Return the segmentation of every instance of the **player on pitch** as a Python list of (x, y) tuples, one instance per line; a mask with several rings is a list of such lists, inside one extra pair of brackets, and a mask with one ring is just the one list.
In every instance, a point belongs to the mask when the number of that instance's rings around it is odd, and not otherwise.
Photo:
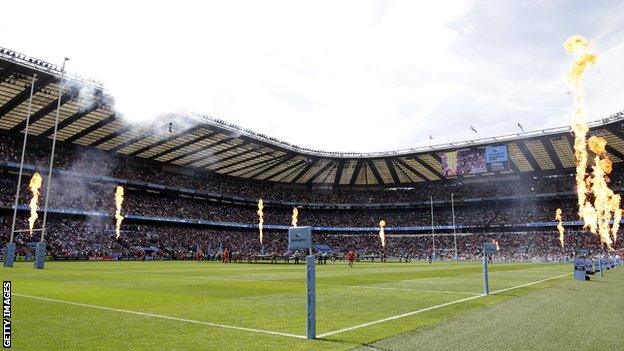
[(355, 249), (350, 249), (346, 256), (348, 262), (348, 266), (351, 268), (353, 268), (355, 259), (356, 258), (356, 254), (354, 250)]

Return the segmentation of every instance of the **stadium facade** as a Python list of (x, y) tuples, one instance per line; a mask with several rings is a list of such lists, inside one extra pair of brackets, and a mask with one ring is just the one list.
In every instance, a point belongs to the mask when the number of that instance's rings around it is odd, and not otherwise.
[[(268, 214), (266, 230), (284, 232), (289, 225), (292, 206), (301, 208), (303, 224), (313, 225), (317, 231), (338, 234), (374, 233), (379, 219), (388, 219), (386, 231), (392, 234), (467, 233), (554, 231), (554, 208), (563, 208), (567, 227), (580, 229), (574, 211), (574, 155), (572, 135), (568, 127), (389, 152), (365, 153), (328, 152), (303, 148), (251, 131), (212, 117), (197, 114), (175, 115), (148, 125), (132, 126), (114, 111), (113, 98), (98, 83), (78, 78), (68, 78), (63, 87), (58, 129), (59, 159), (54, 171), (68, 186), (57, 189), (50, 213), (61, 223), (70, 219), (83, 222), (90, 218), (110, 218), (106, 189), (122, 184), (129, 190), (125, 222), (139, 232), (142, 226), (161, 226), (242, 232), (258, 230), (254, 217), (257, 198), (264, 197)], [(29, 174), (46, 166), (46, 154), (53, 134), (61, 73), (56, 66), (10, 50), (0, 48), (0, 133), (2, 137), (0, 165), (4, 189), (15, 189), (18, 146), (26, 123), (27, 107), (31, 89), (33, 97), (29, 128), (29, 150), (25, 170)], [(624, 112), (591, 122), (591, 134), (604, 137), (608, 142), (609, 157), (614, 161), (616, 190), (622, 191), (620, 172), (624, 158)], [(0, 203), (0, 208), (6, 216), (12, 207), (10, 190)], [(27, 211), (27, 194), (24, 190), (20, 210)], [(2, 241), (6, 239), (6, 226), (2, 225)], [(430, 212), (434, 205), (436, 214)]]

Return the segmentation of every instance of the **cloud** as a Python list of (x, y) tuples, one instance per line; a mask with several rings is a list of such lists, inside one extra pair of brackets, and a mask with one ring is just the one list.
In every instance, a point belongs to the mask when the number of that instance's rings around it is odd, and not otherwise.
[[(406, 148), (426, 144), (431, 133), (437, 142), (475, 138), (468, 125), (476, 124), (480, 136), (517, 132), (516, 122), (522, 122), (527, 130), (567, 124), (571, 102), (562, 79), (569, 62), (561, 47), (564, 38), (579, 31), (595, 39), (600, 52), (600, 74), (592, 74), (587, 83), (590, 111), (600, 113), (615, 112), (622, 97), (623, 69), (616, 63), (622, 52), (620, 41), (623, 26), (616, 15), (623, 7), (606, 2), (580, 3), (530, 1), (519, 3), (457, 0), (443, 3), (407, 1), (238, 1), (153, 1), (148, 4), (110, 0), (96, 9), (81, 1), (33, 1), (28, 19), (34, 23), (50, 23), (49, 32), (60, 34), (57, 41), (42, 33), (41, 26), (23, 26), (21, 16), (7, 16), (0, 30), (3, 46), (55, 62), (70, 55), (69, 71), (101, 80), (115, 96), (116, 108), (130, 120), (141, 123), (169, 113), (193, 111), (214, 116), (301, 146), (334, 151), (376, 151)], [(16, 2), (5, 4), (4, 13), (20, 13), (22, 5)], [(52, 18), (63, 18), (60, 24)]]

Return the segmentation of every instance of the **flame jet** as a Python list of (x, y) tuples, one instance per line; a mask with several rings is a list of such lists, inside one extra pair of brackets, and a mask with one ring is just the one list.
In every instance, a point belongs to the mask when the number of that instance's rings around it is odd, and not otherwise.
[(120, 236), (120, 229), (124, 216), (121, 215), (121, 210), (124, 199), (124, 189), (121, 185), (116, 187), (115, 198), (116, 210), (115, 214), (116, 224), (116, 235), (115, 239), (118, 239)]
[(260, 243), (262, 246), (263, 242), (263, 229), (264, 217), (263, 219), (264, 214), (263, 211), (264, 207), (263, 200), (259, 198), (257, 207), (258, 207), (257, 213), (259, 220), (259, 237)]
[(295, 207), (293, 207), (292, 217), (292, 221), (291, 223), (293, 227), (297, 227), (298, 219), (298, 209)]
[(386, 222), (385, 220), (381, 220), (379, 223), (380, 230), (379, 231), (379, 236), (381, 240), (382, 248), (385, 248), (385, 232), (384, 227), (386, 226)]
[[(567, 75), (567, 82), (573, 93), (575, 110), (572, 125), (572, 130), (574, 134), (574, 145), (576, 164), (576, 180), (578, 200), (579, 216), (584, 222), (584, 227), (600, 237), (601, 241), (608, 249), (613, 250), (612, 246), (616, 239), (622, 213), (620, 207), (621, 197), (613, 192), (608, 186), (609, 181), (608, 177), (612, 170), (612, 163), (606, 151), (607, 142), (603, 137), (593, 136), (587, 139), (589, 127), (585, 119), (586, 109), (582, 84), (581, 80), (587, 68), (595, 63), (597, 59), (591, 48), (589, 41), (581, 36), (576, 35), (567, 39), (564, 45), (566, 52), (576, 57)], [(591, 174), (587, 174), (587, 169), (589, 154), (587, 148), (595, 155)], [(611, 220), (615, 222), (610, 226)]]
[(38, 212), (37, 214), (40, 193), (40, 189), (42, 185), (42, 178), (38, 172), (35, 172), (32, 177), (29, 183), (29, 188), (32, 193), (32, 198), (29, 204), (30, 212), (30, 216), (28, 220), (29, 224), (29, 235), (32, 237), (35, 222), (38, 217)]
[[(601, 137), (591, 136), (588, 141), (589, 148), (595, 155), (592, 175), (588, 179), (591, 187), (590, 190), (594, 197), (593, 207), (585, 207), (592, 217), (595, 215), (596, 223), (593, 227), (593, 234), (597, 230), (602, 242), (611, 250), (617, 236), (617, 231), (619, 227), (619, 221), (621, 218), (620, 202), (621, 200), (620, 195), (615, 194), (608, 186), (609, 176), (612, 170), (612, 163), (608, 157), (606, 150), (607, 141)], [(613, 226), (609, 225), (611, 220), (614, 220)]]
[(586, 147), (586, 139), (589, 128), (585, 120), (586, 110), (584, 99), (584, 93), (582, 85), (582, 78), (588, 66), (594, 65), (596, 61), (596, 56), (590, 50), (590, 46), (588, 40), (580, 36), (576, 35), (567, 39), (564, 44), (564, 48), (568, 54), (577, 56), (567, 75), (567, 82), (572, 91), (574, 98), (574, 114), (572, 122), (572, 129), (574, 136), (574, 147), (576, 163), (576, 181), (578, 197), (579, 214), (582, 220), (582, 212), (581, 210), (584, 206), (588, 189), (586, 181), (586, 172), (588, 155)]
[(557, 227), (559, 234), (559, 239), (562, 249), (564, 246), (564, 228), (562, 222), (562, 211), (559, 207), (558, 209), (557, 207), (555, 215), (555, 220), (559, 221), (558, 222)]
[(498, 241), (497, 241), (493, 239), (491, 239), (492, 241), (492, 243), (494, 243), (496, 247), (496, 250), (499, 251), (500, 247), (499, 249), (499, 245)]

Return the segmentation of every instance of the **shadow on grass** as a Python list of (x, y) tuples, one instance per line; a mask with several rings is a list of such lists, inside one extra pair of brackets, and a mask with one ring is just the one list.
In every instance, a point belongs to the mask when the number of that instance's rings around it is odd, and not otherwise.
[(359, 349), (364, 348), (364, 350), (368, 350), (389, 351), (394, 351), (396, 350), (383, 348), (373, 345), (377, 342), (383, 340), (383, 339), (376, 340), (370, 343), (360, 343), (342, 340), (338, 339), (330, 338), (318, 338), (317, 341), (326, 342), (336, 343), (347, 344), (354, 346), (354, 349)]

